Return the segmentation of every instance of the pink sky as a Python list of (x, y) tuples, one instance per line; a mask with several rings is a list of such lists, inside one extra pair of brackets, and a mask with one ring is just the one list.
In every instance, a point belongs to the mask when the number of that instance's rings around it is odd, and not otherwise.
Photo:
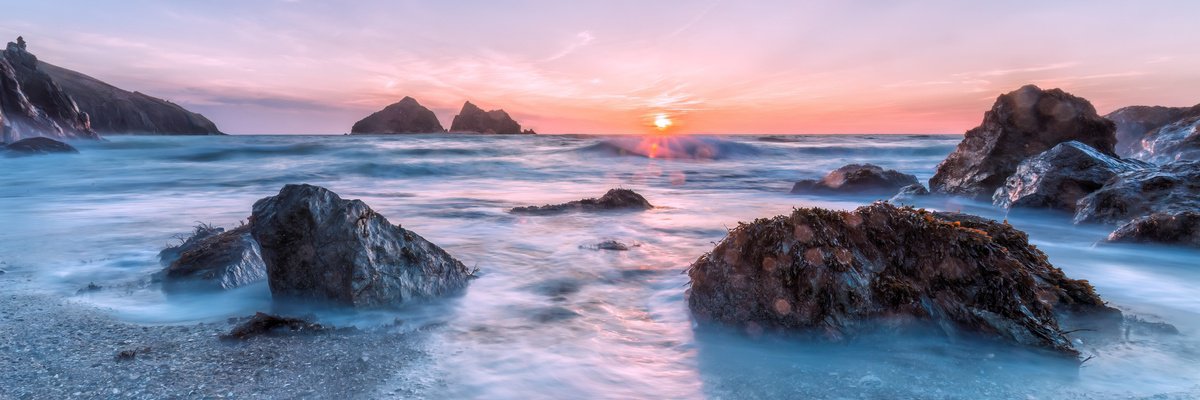
[(646, 133), (657, 113), (670, 115), (678, 133), (960, 133), (977, 124), (996, 96), (1026, 83), (1060, 88), (1091, 100), (1101, 113), (1133, 104), (1184, 106), (1200, 103), (1200, 1), (1061, 1), (966, 2), (962, 1), (844, 1), (812, 2), (682, 1), (352, 2), (348, 4), (308, 1), (107, 2), (46, 0), (2, 6), (0, 36), (25, 35), (32, 51), (45, 61), (86, 73), (118, 86), (168, 99), (211, 118), (229, 133), (341, 133), (365, 115), (409, 95), (435, 111), (446, 126), (464, 101), (506, 110), (525, 126), (543, 133)]

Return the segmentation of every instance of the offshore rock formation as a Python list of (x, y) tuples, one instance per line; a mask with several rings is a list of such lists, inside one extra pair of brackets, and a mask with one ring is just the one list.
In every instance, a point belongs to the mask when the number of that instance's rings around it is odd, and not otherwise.
[(1200, 161), (1182, 161), (1160, 166), (1121, 173), (1110, 180), (1100, 189), (1086, 196), (1079, 201), (1074, 219), (1076, 223), (1123, 223), (1132, 219), (1156, 213), (1174, 214), (1179, 212), (1200, 210)]
[(351, 134), (391, 134), (414, 133), (441, 133), (445, 131), (434, 113), (420, 104), (415, 99), (406, 96), (400, 101), (390, 105), (381, 110), (370, 115), (354, 124), (351, 130)]
[(893, 196), (887, 201), (899, 204), (909, 203), (915, 201), (917, 197), (921, 197), (930, 195), (929, 190), (919, 183), (915, 184), (909, 185), (902, 188)]
[(1179, 119), (1147, 133), (1140, 142), (1141, 148), (1133, 154), (1133, 157), (1143, 160), (1160, 164), (1183, 160), (1200, 160), (1200, 105), (1184, 111)]
[(261, 255), (260, 247), (251, 236), (249, 225), (244, 225), (230, 231), (206, 226), (198, 227), (194, 236), (178, 247), (166, 249), (160, 253), (160, 258), (177, 254), (163, 271), (164, 289), (171, 291), (190, 288), (207, 289), (231, 289), (266, 279), (266, 267)]
[(886, 170), (874, 164), (849, 164), (832, 171), (819, 180), (803, 180), (796, 182), (791, 190), (792, 194), (810, 194), (831, 193), (854, 194), (887, 194), (896, 193), (899, 189), (912, 185), (919, 185), (917, 178), (912, 175), (893, 170)]
[(495, 110), (485, 111), (468, 101), (463, 106), (459, 114), (454, 117), (450, 132), (470, 132), (488, 134), (533, 134), (532, 130), (522, 131), (520, 125), (503, 110)]
[(253, 237), (260, 245), (272, 294), (277, 297), (294, 297), (318, 299), (353, 306), (374, 306), (395, 305), (414, 300), (445, 295), (464, 288), (474, 272), (440, 248), (414, 233), (391, 223), (360, 200), (344, 200), (330, 190), (310, 185), (286, 185), (274, 196), (261, 199), (254, 204), (250, 226)]
[(1076, 140), (1110, 156), (1116, 156), (1114, 149), (1116, 142), (1114, 123), (1097, 115), (1095, 109), (1087, 100), (1073, 96), (1059, 89), (1043, 90), (1031, 84), (1015, 91), (999, 96), (990, 111), (986, 112), (981, 125), (966, 132), (964, 140), (937, 168), (936, 174), (929, 181), (929, 191), (978, 198), (989, 198), (1016, 169), (1020, 162), (1066, 141)]
[(540, 215), (546, 215), (563, 213), (571, 211), (585, 211), (583, 212), (618, 210), (640, 211), (655, 208), (643, 196), (629, 189), (611, 189), (599, 198), (591, 198), (553, 205), (517, 207), (510, 210), (510, 213)]
[(1139, 106), (1128, 106), (1112, 112), (1103, 117), (1115, 122), (1117, 142), (1115, 150), (1120, 157), (1129, 157), (1142, 149), (1141, 140), (1149, 133), (1159, 128), (1182, 118), (1189, 108), (1185, 107)]
[(1110, 234), (1107, 239), (1110, 242), (1151, 242), (1187, 246), (1200, 248), (1200, 211), (1184, 211), (1175, 213), (1156, 213), (1135, 219), (1123, 225)]
[(56, 83), (54, 79), (39, 67), (38, 59), (26, 50), (26, 43), (19, 37), (17, 43), (9, 42), (0, 56), (0, 142), (10, 143), (26, 138), (42, 136), (57, 139), (98, 139), (99, 137), (91, 128), (88, 114), (81, 111), (66, 91)]
[(1021, 162), (1016, 171), (994, 195), (993, 202), (997, 205), (1005, 208), (1022, 207), (1039, 207), (1074, 212), (1079, 199), (1101, 188), (1110, 179), (1120, 173), (1152, 167), (1152, 165), (1134, 160), (1123, 160), (1103, 154), (1077, 140), (1060, 144), (1045, 152)]
[(1107, 307), (1086, 281), (1071, 279), (1047, 262), (1047, 256), (1028, 243), (1026, 234), (1008, 225), (965, 214), (926, 212), (879, 202), (850, 211), (834, 211), (814, 208), (794, 210), (792, 214), (740, 224), (708, 254), (699, 258), (687, 271), (692, 283), (686, 297), (696, 320), (740, 327), (752, 334), (764, 332), (802, 333), (837, 341), (871, 331), (934, 328), (949, 336), (968, 333), (1041, 349), (1073, 357), (1079, 355), (1065, 331), (1069, 329), (1094, 329), (1111, 332), (1121, 323), (1120, 311)]
[(31, 137), (33, 138), (22, 139), (7, 145), (0, 145), (0, 150), (3, 150), (6, 155), (13, 155), (17, 156), (60, 153), (71, 154), (79, 153), (78, 150), (68, 144), (52, 139), (44, 137)]

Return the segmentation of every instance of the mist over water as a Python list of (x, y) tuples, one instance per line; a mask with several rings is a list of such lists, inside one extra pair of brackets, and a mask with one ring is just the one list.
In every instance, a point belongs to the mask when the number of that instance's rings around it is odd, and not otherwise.
[[(414, 135), (371, 137), (230, 136), (226, 137), (112, 137), (107, 142), (79, 143), (80, 155), (0, 159), (0, 260), (8, 271), (33, 273), (22, 289), (59, 295), (102, 307), (120, 319), (139, 324), (188, 324), (272, 310), (314, 312), (323, 323), (369, 327), (406, 330), (429, 329), (430, 365), (405, 372), (382, 386), (415, 385), (430, 397), (511, 398), (631, 397), (814, 398), (1059, 398), (1200, 397), (1200, 251), (1139, 245), (1095, 245), (1110, 228), (1071, 225), (1069, 216), (1039, 212), (1006, 212), (960, 200), (923, 199), (919, 206), (972, 213), (1011, 221), (1072, 278), (1089, 280), (1112, 305), (1147, 319), (1175, 324), (1183, 335), (1166, 337), (1133, 334), (1127, 342), (1079, 345), (1092, 358), (1076, 371), (1034, 354), (966, 339), (950, 340), (933, 337), (867, 337), (840, 345), (771, 338), (749, 339), (735, 332), (693, 328), (684, 298), (688, 278), (682, 272), (739, 222), (786, 213), (794, 207), (854, 208), (875, 199), (789, 196), (794, 180), (817, 177), (844, 164), (869, 162), (927, 178), (962, 137), (899, 135), (815, 136), (639, 137)], [(482, 272), (462, 296), (393, 310), (349, 311), (273, 303), (265, 283), (217, 293), (164, 294), (149, 276), (160, 269), (156, 252), (200, 221), (230, 228), (247, 218), (254, 200), (275, 194), (287, 182), (326, 186), (345, 198), (360, 198), (394, 223), (416, 232)], [(634, 189), (658, 207), (648, 212), (525, 216), (506, 213), (510, 207), (561, 202), (599, 196), (614, 186)], [(595, 250), (594, 244), (611, 239), (632, 245), (629, 252)], [(105, 287), (101, 291), (76, 293), (91, 282)]]

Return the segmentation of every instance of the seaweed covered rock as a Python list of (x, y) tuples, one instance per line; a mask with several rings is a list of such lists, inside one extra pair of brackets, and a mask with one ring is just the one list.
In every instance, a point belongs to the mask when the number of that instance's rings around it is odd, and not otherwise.
[(0, 148), (10, 155), (30, 155), (53, 154), (76, 154), (80, 152), (77, 149), (66, 143), (45, 137), (34, 137), (19, 140)]
[(495, 110), (485, 111), (468, 101), (463, 106), (459, 114), (454, 117), (450, 130), (452, 132), (469, 132), (489, 134), (533, 134), (532, 130), (522, 131), (520, 125), (503, 110)]
[(611, 189), (599, 198), (591, 198), (553, 205), (515, 207), (509, 212), (520, 214), (545, 215), (563, 213), (571, 211), (633, 210), (638, 211), (652, 209), (653, 207), (643, 196), (629, 189)]
[(1136, 218), (1156, 213), (1174, 214), (1179, 212), (1200, 210), (1200, 161), (1181, 161), (1160, 166), (1121, 173), (1111, 179), (1101, 188), (1079, 200), (1074, 219), (1075, 223), (1123, 223)]
[(1109, 235), (1107, 239), (1110, 242), (1153, 243), (1179, 245), (1200, 248), (1200, 211), (1185, 211), (1174, 213), (1157, 213), (1137, 218), (1122, 225)]
[[(250, 234), (250, 226), (244, 225), (229, 231), (211, 227), (198, 227), (195, 235), (184, 242), (174, 259), (163, 271), (164, 289), (171, 291), (194, 288), (199, 289), (231, 289), (266, 279), (266, 267), (261, 255), (260, 247)], [(170, 257), (173, 252), (162, 251), (159, 258)]]
[(1130, 157), (1142, 149), (1142, 140), (1147, 134), (1182, 118), (1189, 109), (1188, 107), (1138, 106), (1127, 106), (1114, 111), (1103, 117), (1115, 123), (1117, 143), (1115, 147), (1116, 153), (1122, 157)]
[(849, 164), (832, 171), (819, 180), (803, 180), (796, 182), (791, 190), (792, 194), (815, 194), (830, 193), (853, 194), (891, 194), (902, 188), (912, 185), (919, 185), (917, 178), (912, 175), (893, 170), (886, 170), (879, 166), (872, 164)]
[(357, 122), (352, 126), (351, 134), (393, 134), (416, 133), (440, 133), (445, 132), (434, 112), (423, 106), (411, 97), (406, 96), (399, 102), (389, 105), (380, 111), (376, 112)]
[(371, 306), (394, 305), (413, 300), (450, 294), (465, 287), (473, 272), (442, 249), (413, 232), (392, 224), (360, 200), (345, 200), (327, 189), (310, 185), (286, 185), (274, 196), (261, 199), (254, 204), (250, 225), (253, 238), (259, 243), (266, 266), (270, 289), (274, 296), (320, 299), (351, 306)]
[(993, 197), (993, 202), (997, 205), (1006, 208), (1021, 207), (1046, 208), (1074, 212), (1079, 199), (1100, 188), (1110, 179), (1120, 173), (1151, 167), (1151, 165), (1135, 160), (1123, 160), (1101, 153), (1077, 140), (1060, 144), (1045, 152), (1021, 162), (1013, 175), (1009, 177)]
[(158, 253), (159, 263), (164, 266), (168, 266), (178, 259), (181, 253), (189, 249), (193, 248), (199, 243), (210, 237), (225, 232), (224, 228), (218, 227), (204, 223), (200, 223), (194, 227), (192, 233), (185, 238), (177, 236), (181, 243), (175, 245), (166, 247)]
[(929, 191), (978, 198), (989, 198), (1015, 171), (1020, 162), (1064, 142), (1075, 140), (1087, 145), (1106, 155), (1115, 156), (1114, 147), (1116, 141), (1114, 124), (1098, 115), (1092, 105), (1086, 100), (1069, 94), (1059, 89), (1043, 90), (1031, 84), (1015, 91), (999, 96), (990, 111), (986, 112), (981, 125), (968, 131), (954, 152), (938, 165), (935, 175), (929, 181)]
[(1081, 324), (1070, 328), (1115, 330), (1121, 320), (1120, 311), (1107, 307), (1086, 281), (1071, 279), (1047, 262), (1047, 256), (1028, 243), (1026, 235), (1011, 226), (965, 214), (926, 212), (879, 202), (850, 211), (798, 208), (792, 214), (740, 224), (709, 253), (699, 258), (688, 270), (691, 285), (686, 298), (697, 321), (735, 326), (751, 332), (789, 332), (839, 340), (870, 331), (933, 327), (947, 335), (974, 334), (1077, 357), (1077, 353), (1060, 322), (1066, 320)]

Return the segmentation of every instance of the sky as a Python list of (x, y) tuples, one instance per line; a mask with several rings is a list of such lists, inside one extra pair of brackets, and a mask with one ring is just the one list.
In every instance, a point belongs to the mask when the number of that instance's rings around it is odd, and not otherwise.
[(0, 3), (0, 37), (23, 35), (39, 59), (96, 77), (119, 87), (165, 98), (209, 117), (225, 132), (237, 134), (329, 134), (346, 132), (355, 121), (409, 95), (436, 112), (445, 127), (467, 99), (486, 109), (503, 108), (524, 126), (545, 133), (650, 133), (659, 114), (672, 120), (671, 133), (960, 133), (976, 125), (998, 95), (1028, 83), (1060, 88), (1090, 100), (1102, 114), (1127, 105), (1191, 106), (1200, 102), (1200, 1), (669, 1), (376, 1), (328, 2), (304, 0), (222, 1), (75, 1), (41, 0)]

